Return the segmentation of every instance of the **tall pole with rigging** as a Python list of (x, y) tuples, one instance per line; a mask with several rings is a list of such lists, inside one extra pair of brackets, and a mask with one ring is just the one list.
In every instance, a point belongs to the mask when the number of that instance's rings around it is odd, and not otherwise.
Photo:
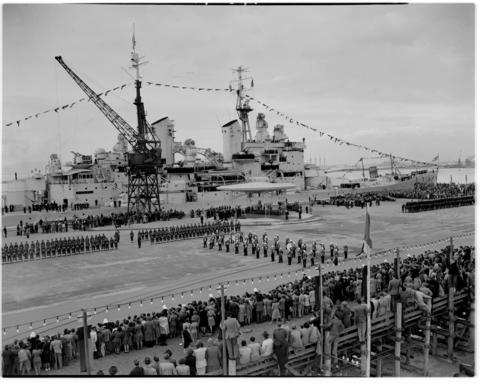
[[(234, 68), (232, 72), (237, 73), (237, 78), (233, 82), (237, 82), (236, 93), (237, 93), (236, 106), (237, 113), (241, 122), (242, 132), (242, 151), (243, 149), (243, 144), (248, 140), (252, 140), (252, 137), (249, 120), (248, 116), (249, 112), (253, 111), (249, 104), (249, 100), (246, 96), (244, 92), (248, 90), (244, 84), (244, 81), (251, 80), (251, 88), (253, 88), (253, 79), (250, 77), (245, 77), (244, 75), (248, 70), (244, 67), (240, 66), (235, 69)], [(230, 87), (232, 89), (231, 84)]]
[(132, 147), (132, 151), (127, 153), (128, 199), (128, 213), (150, 214), (160, 209), (160, 193), (158, 176), (166, 160), (161, 158), (161, 151), (160, 142), (154, 130), (147, 121), (144, 107), (141, 97), (141, 79), (139, 67), (145, 63), (135, 50), (136, 43), (134, 34), (132, 41), (133, 49), (131, 55), (132, 68), (136, 70), (136, 78), (135, 82), (136, 92), (135, 104), (137, 111), (137, 131), (131, 126), (76, 74), (63, 60), (61, 56), (54, 57), (89, 98), (115, 127)]

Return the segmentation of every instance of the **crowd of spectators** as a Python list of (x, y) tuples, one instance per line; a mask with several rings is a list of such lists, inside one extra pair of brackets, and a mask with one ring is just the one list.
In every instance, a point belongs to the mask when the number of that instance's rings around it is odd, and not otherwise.
[(413, 190), (395, 191), (390, 192), (390, 195), (397, 198), (418, 199), (423, 200), (434, 199), (453, 198), (457, 197), (475, 195), (475, 183), (464, 184), (444, 183), (416, 183)]
[(338, 207), (341, 206), (345, 206), (346, 208), (361, 207), (362, 209), (366, 206), (370, 206), (370, 207), (374, 205), (379, 206), (381, 201), (395, 201), (387, 192), (359, 192), (357, 193), (350, 193), (338, 195), (330, 197), (330, 204)]
[[(275, 353), (281, 372), (284, 367), (281, 350), (287, 341), (286, 357), (289, 349), (303, 349), (306, 345), (320, 344), (319, 329), (323, 327), (330, 330), (328, 343), (332, 345), (332, 355), (336, 364), (336, 344), (342, 329), (357, 325), (359, 342), (364, 341), (367, 315), (365, 269), (360, 267), (324, 273), (323, 278), (323, 326), (318, 324), (318, 278), (304, 276), (298, 280), (281, 284), (273, 289), (263, 293), (255, 289), (251, 292), (226, 297), (225, 306), (227, 318), (222, 326), (220, 317), (221, 299), (210, 294), (208, 301), (196, 301), (168, 308), (164, 305), (158, 312), (136, 315), (112, 322), (105, 319), (103, 323), (91, 327), (90, 338), (93, 345), (93, 358), (100, 359), (106, 355), (125, 353), (157, 345), (167, 347), (173, 338), (181, 337), (185, 356), (177, 362), (171, 356), (171, 351), (165, 351), (163, 357), (146, 358), (142, 366), (136, 361), (130, 375), (200, 375), (216, 372), (221, 369), (222, 353), (220, 341), (225, 338), (228, 358), (237, 360), (237, 364), (245, 364)], [(458, 291), (466, 289), (474, 292), (474, 247), (467, 246), (454, 249), (451, 259), (449, 248), (408, 256), (401, 261), (399, 277), (395, 263), (383, 262), (373, 265), (371, 269), (371, 314), (373, 318), (383, 317), (394, 310), (396, 302), (401, 301), (404, 307), (416, 306), (426, 313), (430, 311), (426, 298), (442, 297), (452, 286)], [(3, 351), (3, 373), (7, 375), (29, 374), (32, 369), (38, 375), (42, 369), (48, 371), (68, 363), (79, 354), (78, 331), (65, 330), (63, 334), (41, 337), (33, 333), (30, 338), (6, 345)], [(249, 342), (240, 336), (240, 326), (266, 322), (270, 323), (277, 322), (279, 327), (273, 331), (273, 340), (268, 331), (264, 331), (261, 345), (253, 337)], [(285, 321), (301, 322), (297, 325), (286, 326)], [(306, 316), (312, 318), (306, 323), (300, 320)], [(203, 345), (202, 338), (208, 338), (207, 347)]]

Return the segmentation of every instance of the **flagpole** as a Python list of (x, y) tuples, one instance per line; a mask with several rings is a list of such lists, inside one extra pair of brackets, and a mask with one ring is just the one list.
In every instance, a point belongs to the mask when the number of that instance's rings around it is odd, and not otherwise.
[[(367, 301), (367, 326), (366, 331), (367, 335), (366, 338), (366, 362), (365, 375), (368, 379), (370, 376), (370, 372), (371, 350), (371, 320), (370, 295), (371, 297), (370, 288), (371, 287), (370, 280), (371, 280), (370, 273), (370, 253), (371, 255), (370, 246), (371, 245), (367, 245), (366, 249), (367, 259), (367, 285), (366, 290), (367, 298), (366, 303)], [(366, 206), (366, 212), (368, 217), (368, 206)]]

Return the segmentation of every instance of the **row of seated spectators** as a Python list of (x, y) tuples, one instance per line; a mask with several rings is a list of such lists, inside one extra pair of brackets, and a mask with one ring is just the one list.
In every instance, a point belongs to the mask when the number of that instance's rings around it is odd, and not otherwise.
[[(181, 336), (186, 360), (190, 375), (219, 371), (221, 361), (218, 344), (208, 340), (209, 347), (216, 346), (215, 357), (211, 356), (199, 341), (203, 337), (222, 336), (220, 321), (221, 299), (210, 294), (209, 301), (195, 301), (169, 308), (165, 305), (157, 312), (130, 316), (124, 319), (111, 322), (106, 319), (96, 326), (91, 326), (89, 337), (94, 345), (93, 358), (100, 358), (106, 355), (124, 353), (158, 345), (178, 349), (178, 340), (171, 340)], [(400, 277), (396, 277), (396, 265), (385, 261), (372, 266), (371, 293), (371, 304), (372, 317), (382, 317), (393, 311), (395, 302), (402, 301), (404, 309), (411, 305), (429, 312), (425, 298), (433, 298), (445, 295), (452, 286), (458, 291), (466, 289), (474, 292), (474, 247), (467, 246), (455, 249), (451, 259), (449, 247), (438, 251), (429, 251), (402, 259), (400, 266)], [(283, 323), (306, 316), (318, 315), (318, 277), (311, 278), (304, 275), (301, 279), (279, 285), (270, 291), (263, 293), (257, 290), (227, 297), (225, 303), (226, 314), (240, 325), (278, 321)], [(366, 319), (365, 288), (365, 268), (351, 268), (343, 271), (328, 272), (324, 274), (323, 313), (324, 323), (331, 331), (332, 354), (335, 358), (335, 342), (342, 329), (355, 325), (359, 330), (358, 336), (361, 342)], [(39, 336), (34, 333), (29, 338), (6, 345), (3, 352), (4, 375), (29, 374), (32, 367), (38, 375), (41, 369), (48, 370), (70, 360), (78, 354), (80, 342), (81, 329), (72, 332), (68, 330), (53, 336)], [(293, 348), (300, 349), (307, 345), (320, 344), (318, 317), (301, 327), (298, 333), (286, 325), (281, 327), (288, 329), (288, 340)], [(268, 332), (263, 332), (264, 340), (258, 354), (252, 355), (253, 348), (240, 340), (240, 349), (229, 349), (230, 358), (236, 359), (238, 363), (247, 363), (246, 352), (250, 351), (250, 359), (271, 355), (275, 345)]]

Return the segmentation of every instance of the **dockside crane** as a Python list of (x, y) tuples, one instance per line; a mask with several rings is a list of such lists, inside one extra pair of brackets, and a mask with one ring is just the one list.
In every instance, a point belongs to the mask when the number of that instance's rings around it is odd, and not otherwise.
[(137, 110), (137, 131), (132, 127), (75, 73), (63, 60), (61, 56), (54, 57), (89, 98), (131, 145), (132, 151), (127, 153), (128, 199), (128, 213), (151, 213), (161, 209), (160, 199), (159, 175), (162, 171), (166, 160), (161, 157), (160, 141), (156, 135), (154, 130), (146, 120), (145, 111), (141, 96), (141, 79), (139, 71), (140, 65), (144, 64), (141, 57), (136, 53), (134, 42), (131, 56), (132, 68), (136, 69), (136, 78), (135, 82), (136, 96), (134, 103)]

